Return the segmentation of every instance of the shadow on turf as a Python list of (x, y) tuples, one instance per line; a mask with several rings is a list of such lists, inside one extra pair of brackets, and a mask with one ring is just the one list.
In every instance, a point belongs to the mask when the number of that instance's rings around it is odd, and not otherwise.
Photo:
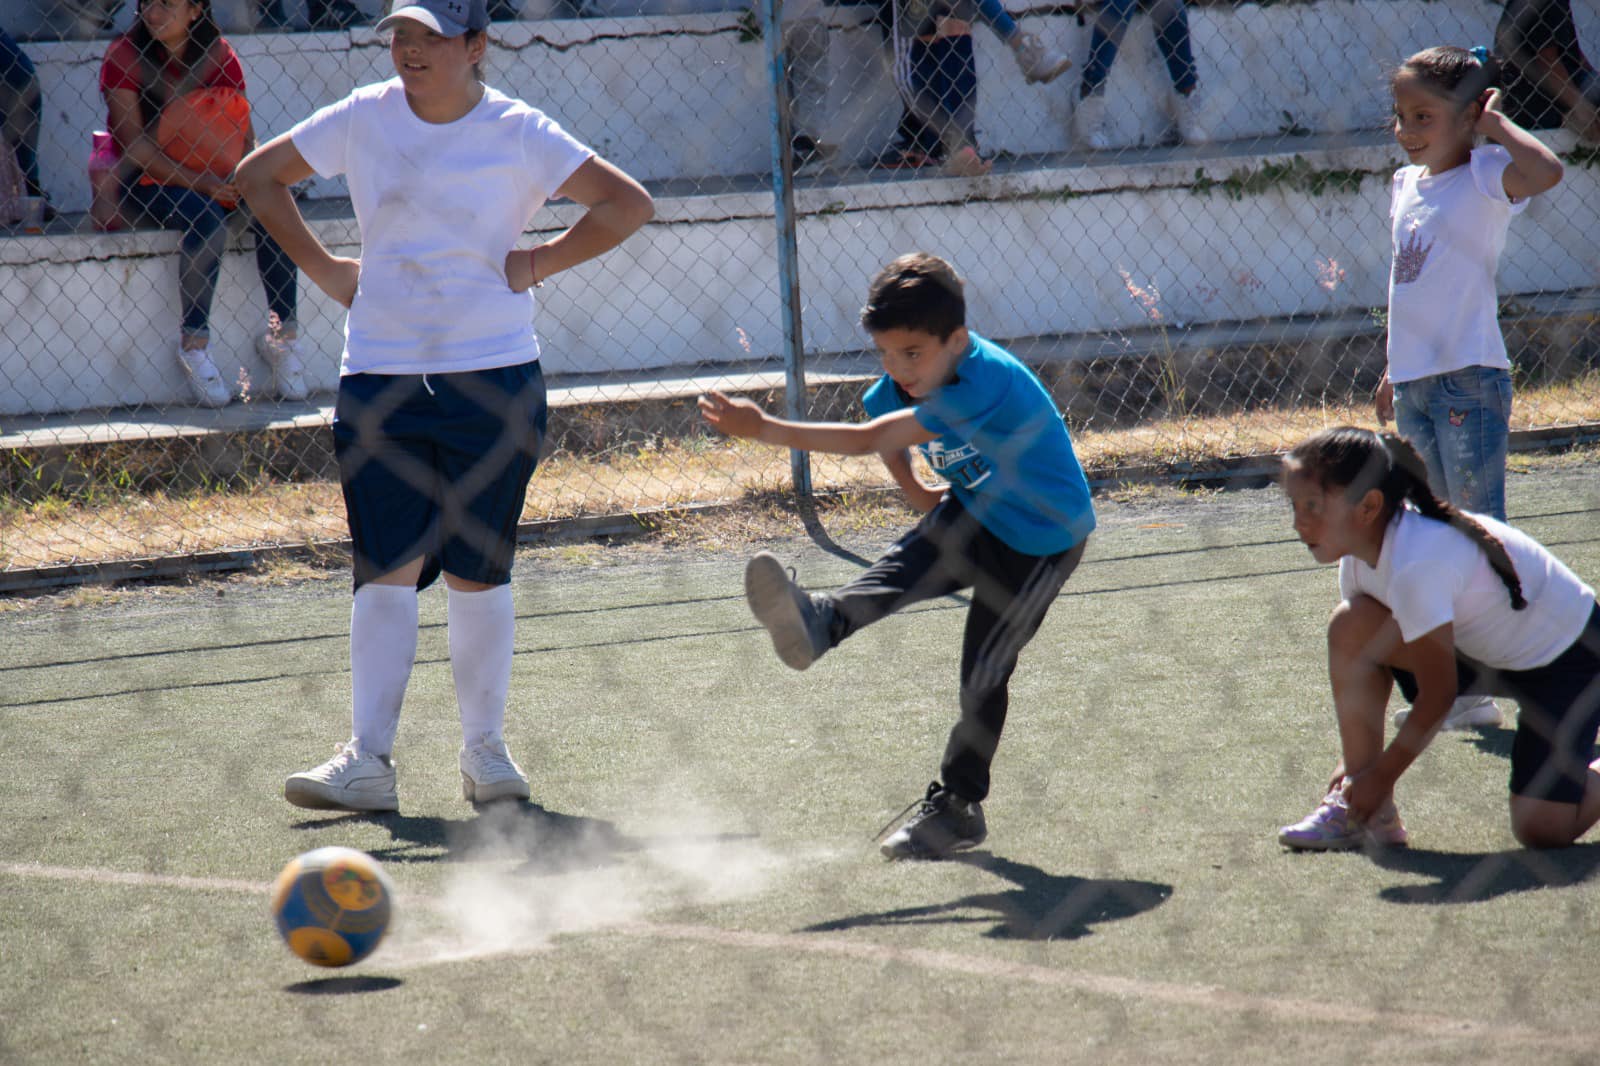
[(303, 995), (350, 995), (389, 990), (400, 986), (404, 983), (399, 978), (379, 976), (349, 976), (313, 979), (299, 982), (286, 986), (285, 991)]
[[(386, 829), (395, 842), (392, 846), (364, 849), (384, 862), (457, 862), (524, 857), (525, 861), (516, 873), (549, 874), (608, 865), (621, 854), (646, 850), (653, 841), (623, 834), (612, 822), (551, 811), (532, 801), (504, 801), (478, 806), (476, 816), (468, 818), (419, 817), (395, 813), (349, 813), (329, 818), (306, 820), (291, 826), (298, 830), (314, 830), (365, 821)], [(693, 837), (694, 842), (723, 842), (753, 838), (754, 834), (719, 833)], [(672, 843), (682, 845), (688, 838), (674, 837)]]
[(1448, 853), (1415, 848), (1382, 849), (1373, 853), (1373, 862), (1385, 869), (1433, 878), (1430, 884), (1395, 885), (1380, 890), (1379, 897), (1390, 902), (1406, 904), (1452, 904), (1481, 902), (1514, 893), (1580, 884), (1591, 879), (1600, 867), (1600, 845), (1591, 843), (1550, 850), (1520, 849), (1483, 853)]
[(947, 903), (877, 912), (837, 919), (805, 927), (803, 932), (829, 932), (864, 926), (887, 926), (935, 923), (994, 923), (983, 935), (991, 938), (1033, 940), (1075, 939), (1092, 934), (1094, 925), (1135, 917), (1164, 903), (1174, 893), (1172, 885), (1143, 881), (1089, 879), (1050, 874), (1034, 866), (999, 857), (983, 850), (952, 857), (949, 861), (972, 865), (1013, 883), (1016, 887), (995, 892), (970, 894)]

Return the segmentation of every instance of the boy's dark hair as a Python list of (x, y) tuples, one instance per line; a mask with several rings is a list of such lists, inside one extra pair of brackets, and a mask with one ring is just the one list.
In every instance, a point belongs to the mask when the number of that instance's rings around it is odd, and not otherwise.
[(1345, 426), (1322, 431), (1293, 448), (1285, 458), (1285, 466), (1292, 465), (1325, 489), (1341, 487), (1352, 504), (1376, 487), (1383, 497), (1386, 516), (1391, 516), (1409, 500), (1422, 515), (1446, 523), (1462, 532), (1485, 552), (1491, 566), (1507, 588), (1513, 609), (1522, 610), (1527, 606), (1519, 577), (1503, 543), (1473, 518), (1438, 498), (1428, 485), (1425, 463), (1413, 445), (1398, 435)]
[(944, 341), (965, 324), (964, 283), (947, 261), (928, 253), (919, 252), (900, 256), (881, 269), (871, 283), (866, 304), (861, 310), (860, 321), (868, 332), (877, 333), (893, 329), (908, 329), (928, 333)]
[(1459, 108), (1475, 102), (1483, 92), (1501, 83), (1501, 61), (1485, 48), (1466, 49), (1454, 46), (1437, 46), (1416, 53), (1404, 61), (1391, 75), (1391, 89), (1401, 76), (1416, 78), (1429, 91), (1452, 102)]

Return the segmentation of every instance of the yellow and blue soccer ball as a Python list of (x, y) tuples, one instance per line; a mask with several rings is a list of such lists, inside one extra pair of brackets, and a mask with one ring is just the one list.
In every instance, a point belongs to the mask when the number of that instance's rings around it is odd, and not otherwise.
[(310, 851), (292, 860), (278, 876), (273, 886), (271, 905), (278, 929), (291, 951), (310, 964), (328, 967), (347, 966), (368, 956), (379, 946), (389, 926), (392, 914), (394, 889), (387, 875), (372, 857), (353, 848), (330, 846)]

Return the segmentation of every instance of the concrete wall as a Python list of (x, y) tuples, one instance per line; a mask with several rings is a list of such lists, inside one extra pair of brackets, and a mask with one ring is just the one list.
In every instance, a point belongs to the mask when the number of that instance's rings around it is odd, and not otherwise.
[[(1388, 276), (1387, 176), (1398, 151), (1380, 134), (1244, 140), (1271, 135), (1294, 120), (1327, 131), (1375, 128), (1387, 107), (1380, 68), (1411, 49), (1440, 39), (1485, 40), (1494, 10), (1476, 1), (1338, 0), (1193, 12), (1210, 107), (1222, 135), (1241, 139), (1215, 145), (1144, 153), (1135, 166), (1110, 155), (1058, 157), (979, 180), (859, 173), (851, 181), (803, 183), (799, 251), (808, 350), (850, 351), (863, 343), (855, 321), (865, 281), (888, 255), (919, 247), (947, 255), (971, 278), (971, 321), (991, 336), (1017, 337), (1116, 330), (1150, 325), (1120, 272), (1160, 294), (1162, 321), (1175, 329), (1193, 323), (1339, 312), (1382, 306)], [(768, 154), (758, 44), (740, 42), (725, 16), (498, 25), (493, 78), (562, 116), (578, 135), (646, 178), (760, 170)], [(658, 197), (658, 219), (626, 248), (554, 281), (539, 294), (546, 367), (554, 373), (637, 372), (662, 367), (742, 361), (781, 350), (771, 191), (696, 192), (694, 181)], [(171, 358), (177, 332), (175, 233), (49, 234), (0, 238), (0, 415), (186, 401)], [(277, 35), (243, 39), (263, 135), (381, 72), (387, 53), (369, 35)], [(1596, 284), (1600, 174), (1572, 167), (1565, 183), (1514, 222), (1501, 274), (1501, 293), (1563, 290)], [(979, 36), (983, 81), (982, 133), (987, 148), (1047, 153), (1063, 146), (1067, 89), (1022, 87), (1008, 56)], [(250, 346), (266, 312), (252, 256), (228, 255), (213, 316), (213, 353), (226, 376), (264, 379)], [(897, 113), (878, 61), (875, 31), (852, 25), (847, 11), (834, 37), (834, 60), (870, 73), (868, 100), (838, 99), (839, 137), (853, 152), (885, 139)], [(1196, 172), (1216, 182), (1300, 156), (1309, 170), (1370, 171), (1357, 189), (1313, 194), (1291, 180), (1239, 200), (1195, 193)], [(1135, 25), (1113, 79), (1130, 100), (1121, 132), (1130, 142), (1155, 136), (1156, 72), (1145, 19)], [(302, 322), (316, 386), (330, 390), (336, 382), (343, 312), (318, 292), (302, 286)], [(44, 68), (51, 110), (79, 99), (62, 87), (93, 83), (100, 48), (84, 43), (52, 45)], [(45, 181), (69, 208), (84, 200), (59, 152), (47, 164)], [(358, 253), (352, 220), (336, 217), (315, 222), (324, 239), (339, 254)], [(576, 216), (570, 205), (548, 208), (530, 238), (562, 228)], [(1335, 259), (1344, 273), (1331, 290), (1318, 283), (1323, 262)], [(1070, 20), (1035, 20), (1064, 38), (1080, 33)], [(1369, 34), (1338, 29), (1355, 19), (1375, 28)], [(1224, 84), (1253, 85), (1261, 93), (1225, 93)], [(724, 179), (698, 188), (735, 189)]]

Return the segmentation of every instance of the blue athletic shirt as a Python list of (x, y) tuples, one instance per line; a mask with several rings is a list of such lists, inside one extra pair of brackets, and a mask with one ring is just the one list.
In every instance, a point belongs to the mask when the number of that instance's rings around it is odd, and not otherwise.
[(1089, 488), (1066, 426), (1053, 401), (1037, 377), (1008, 351), (974, 333), (971, 346), (958, 360), (952, 380), (921, 400), (905, 398), (888, 374), (870, 387), (862, 398), (869, 417), (876, 418), (911, 405), (918, 423), (940, 437), (918, 446), (933, 470), (949, 482), (956, 499), (990, 532), (1015, 551), (1040, 556), (1063, 552), (1079, 544), (1096, 526)]

